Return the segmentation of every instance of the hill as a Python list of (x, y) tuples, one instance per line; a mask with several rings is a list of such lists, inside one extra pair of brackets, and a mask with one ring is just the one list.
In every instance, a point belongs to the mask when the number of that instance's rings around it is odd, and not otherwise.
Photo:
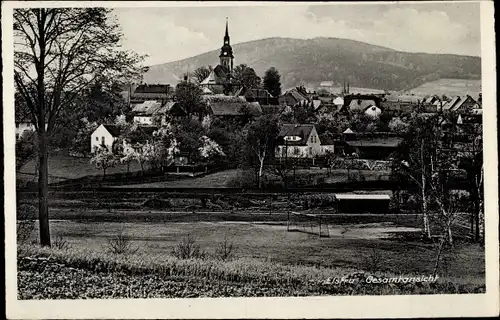
[[(329, 38), (300, 39), (284, 38), (267, 38), (233, 45), (235, 57), (235, 65), (245, 63), (255, 69), (258, 75), (263, 76), (265, 70), (272, 66), (276, 67), (282, 75), (282, 87), (287, 88), (302, 84), (313, 87), (317, 87), (321, 81), (330, 80), (340, 84), (345, 80), (349, 79), (351, 87), (362, 87), (386, 90), (406, 90), (417, 87), (424, 83), (444, 78), (467, 79), (480, 79), (481, 67), (481, 59), (477, 57), (442, 54), (408, 53), (347, 39)], [(214, 50), (206, 53), (182, 60), (151, 66), (144, 78), (145, 83), (169, 83), (175, 85), (187, 70), (191, 71), (200, 66), (217, 65), (218, 61), (219, 50)]]

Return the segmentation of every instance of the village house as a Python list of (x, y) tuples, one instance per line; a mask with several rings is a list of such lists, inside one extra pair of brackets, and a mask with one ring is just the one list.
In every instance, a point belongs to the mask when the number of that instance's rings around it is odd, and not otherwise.
[(356, 111), (365, 113), (368, 116), (375, 118), (379, 117), (382, 112), (380, 105), (380, 100), (377, 96), (371, 95), (349, 95), (344, 97), (344, 103), (343, 107), (338, 111), (343, 112), (356, 112)]
[(261, 105), (278, 105), (279, 103), (278, 99), (270, 94), (267, 90), (259, 88), (247, 89), (241, 87), (235, 94), (235, 96), (244, 96), (247, 102), (257, 102)]
[(101, 124), (91, 135), (91, 146), (90, 153), (94, 152), (101, 147), (105, 147), (109, 150), (112, 150), (113, 144), (119, 137), (121, 133), (121, 130), (119, 126), (112, 124)]
[(124, 92), (124, 98), (128, 98), (129, 104), (138, 104), (146, 101), (155, 100), (164, 103), (172, 99), (173, 98), (174, 90), (169, 84), (142, 84), (136, 85), (129, 86), (128, 91)]
[(287, 91), (279, 97), (279, 104), (282, 105), (290, 106), (294, 106), (300, 103), (308, 102), (309, 100), (307, 96), (307, 95), (302, 92), (299, 92), (299, 88), (294, 88)]
[(212, 95), (208, 95), (203, 97), (203, 99), (207, 105), (208, 111), (210, 117), (220, 117), (224, 118), (229, 117), (238, 117), (243, 116), (247, 113), (252, 116), (256, 117), (262, 115), (262, 109), (258, 102), (247, 102), (244, 96), (238, 96)]
[(344, 154), (355, 154), (361, 159), (384, 160), (389, 159), (399, 146), (403, 139), (393, 134), (383, 133), (379, 133), (361, 134), (350, 131), (349, 133), (343, 135), (342, 148)]
[[(275, 155), (276, 158), (313, 158), (317, 156), (323, 155), (326, 149), (322, 149), (322, 145), (316, 130), (315, 125), (311, 124), (284, 124), (281, 129), (277, 137)], [(327, 148), (333, 151), (333, 147), (331, 146)]]
[(177, 103), (173, 101), (168, 101), (163, 103), (160, 101), (146, 101), (139, 104), (134, 105), (131, 112), (133, 116), (133, 122), (138, 124), (145, 125), (167, 125), (167, 115), (171, 114), (174, 116), (178, 114), (175, 111)]
[[(29, 118), (25, 117), (22, 117), (16, 114), (15, 117), (16, 117), (15, 122), (15, 133), (16, 141), (22, 138), (24, 134), (28, 132), (32, 132), (36, 131), (35, 127)], [(47, 122), (45, 125), (46, 129), (48, 125), (48, 123)]]

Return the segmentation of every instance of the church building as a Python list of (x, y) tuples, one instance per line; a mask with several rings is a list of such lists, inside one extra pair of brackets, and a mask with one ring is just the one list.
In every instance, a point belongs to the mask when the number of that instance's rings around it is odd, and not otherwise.
[(234, 57), (232, 48), (230, 44), (230, 38), (228, 28), (228, 22), (226, 17), (226, 27), (225, 34), (219, 57), (220, 63), (210, 72), (209, 76), (200, 83), (200, 86), (205, 90), (211, 90), (209, 91), (215, 94), (219, 94), (221, 93), (228, 94), (233, 91), (232, 85), (232, 81), (233, 63)]

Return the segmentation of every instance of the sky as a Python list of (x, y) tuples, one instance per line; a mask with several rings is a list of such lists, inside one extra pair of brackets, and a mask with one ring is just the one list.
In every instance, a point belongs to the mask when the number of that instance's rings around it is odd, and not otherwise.
[(228, 18), (231, 44), (272, 37), (283, 37), (307, 39), (318, 37), (328, 37), (345, 38), (382, 46), (397, 50), (411, 52), (443, 53), (480, 56), (480, 3), (460, 2), (437, 3), (343, 4), (337, 3), (315, 5), (295, 3), (291, 5), (284, 5), (220, 6), (124, 8), (116, 8), (114, 12), (124, 34), (123, 47), (148, 56), (144, 62), (148, 65), (159, 64), (191, 57), (202, 53), (221, 48), (224, 34), (226, 17)]

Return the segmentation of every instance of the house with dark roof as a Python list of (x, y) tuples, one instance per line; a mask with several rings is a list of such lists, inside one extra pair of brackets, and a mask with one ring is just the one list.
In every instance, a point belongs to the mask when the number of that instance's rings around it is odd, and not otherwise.
[(162, 102), (162, 103), (172, 99), (174, 92), (173, 88), (168, 84), (141, 84), (139, 85), (130, 87), (130, 93), (129, 91), (130, 98), (129, 100), (131, 104), (136, 104), (144, 102), (150, 100), (156, 100)]
[(243, 116), (247, 113), (254, 117), (262, 115), (262, 109), (258, 102), (247, 102), (244, 96), (208, 95), (203, 97), (203, 99), (207, 105), (208, 109), (208, 112), (211, 117), (236, 117)]
[(303, 103), (309, 101), (309, 99), (305, 93), (298, 88), (294, 88), (292, 89), (287, 91), (279, 97), (279, 104), (281, 105), (294, 106), (300, 103)]
[(326, 152), (322, 147), (320, 139), (316, 130), (315, 125), (311, 124), (283, 124), (276, 140), (275, 158), (313, 158), (316, 156), (322, 155)]
[(244, 96), (247, 102), (257, 102), (261, 105), (278, 105), (279, 103), (278, 98), (271, 95), (267, 90), (259, 88), (246, 89), (242, 87), (235, 92), (235, 96)]
[(356, 135), (350, 139), (345, 139), (343, 143), (343, 149), (345, 154), (357, 154), (359, 158), (365, 159), (386, 160), (396, 151), (403, 139), (397, 136), (381, 135), (367, 135), (359, 134), (361, 135)]
[(378, 116), (381, 112), (381, 100), (379, 96), (373, 95), (365, 95), (358, 94), (354, 95), (345, 95), (343, 99), (344, 105), (340, 108), (339, 112), (363, 112), (369, 115)]
[(91, 135), (91, 148), (90, 152), (94, 152), (101, 147), (105, 147), (109, 150), (112, 150), (112, 147), (115, 141), (117, 140), (121, 133), (121, 129), (117, 126), (113, 124), (101, 124)]

